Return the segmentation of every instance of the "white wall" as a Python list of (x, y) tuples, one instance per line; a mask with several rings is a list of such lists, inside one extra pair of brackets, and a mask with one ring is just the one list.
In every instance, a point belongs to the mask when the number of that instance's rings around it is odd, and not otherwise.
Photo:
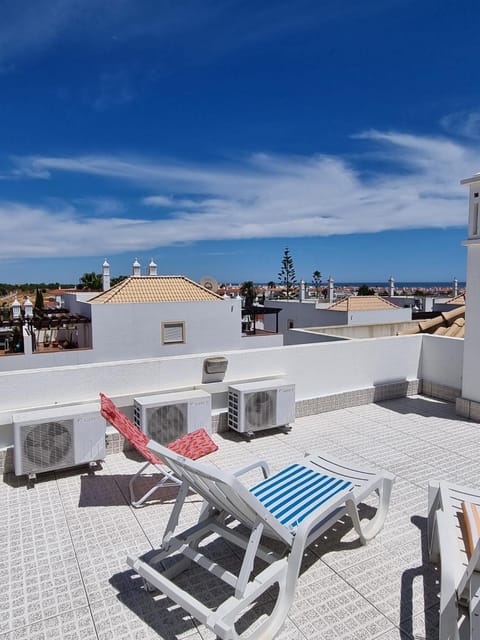
[[(293, 320), (293, 328), (299, 328), (317, 326), (326, 326), (332, 324), (342, 324), (347, 322), (347, 314), (344, 312), (337, 312), (316, 308), (315, 302), (309, 301), (302, 303), (298, 301), (268, 301), (266, 306), (282, 309), (278, 316), (278, 329), (285, 337), (289, 329), (288, 324), (290, 320)], [(274, 331), (276, 320), (274, 314), (266, 314), (264, 320), (264, 326), (267, 331)]]
[[(92, 312), (92, 325), (78, 325), (79, 337), (82, 331), (92, 329), (93, 336), (89, 343), (94, 345), (92, 349), (74, 349), (49, 353), (17, 354), (0, 358), (0, 372), (16, 371), (20, 369), (36, 369), (52, 367), (75, 366), (87, 364), (149, 357), (172, 356), (222, 350), (262, 348), (283, 345), (282, 334), (241, 336), (241, 300), (233, 299), (202, 303), (196, 302), (185, 303), (92, 305), (72, 302), (70, 309), (74, 312), (88, 315)], [(161, 322), (174, 321), (185, 320), (186, 343), (182, 344), (163, 345), (161, 341)]]
[[(418, 323), (411, 320), (405, 322), (387, 322), (380, 324), (348, 324), (336, 326), (315, 329), (315, 331), (322, 331), (324, 336), (336, 336), (343, 339), (360, 338), (385, 338), (389, 336), (395, 336), (407, 329), (418, 328)], [(314, 331), (311, 329), (306, 329), (306, 331)]]
[(453, 389), (461, 389), (462, 385), (462, 369), (464, 354), (464, 340), (461, 338), (455, 338), (443, 336), (439, 336), (424, 334), (423, 341), (420, 373), (420, 377), (433, 383), (447, 386)]
[[(219, 393), (222, 386), (224, 392), (229, 382), (267, 377), (286, 376), (296, 383), (296, 400), (326, 396), (395, 381), (416, 379), (419, 375), (422, 335), (409, 336), (260, 349), (214, 352), (168, 358), (157, 358), (22, 371), (0, 374), (0, 447), (12, 444), (12, 413), (34, 408), (96, 401), (100, 392), (128, 399), (123, 404), (128, 404), (135, 395), (178, 389), (199, 387)], [(214, 354), (228, 357), (228, 367), (223, 383), (202, 384), (204, 358)]]
[(348, 312), (348, 324), (380, 324), (398, 322), (407, 321), (411, 320), (412, 316), (411, 308), (398, 308), (400, 309), (384, 310), (360, 311), (352, 311)]
[(480, 315), (480, 241), (471, 239), (468, 243), (467, 270), (467, 299), (465, 321), (465, 351), (463, 365), (463, 375), (462, 398), (480, 402), (480, 325), (479, 321)]
[[(380, 324), (394, 322), (402, 322), (411, 320), (411, 308), (405, 308), (370, 311), (341, 311), (327, 310), (322, 302), (321, 309), (311, 302), (285, 301), (271, 301), (266, 305), (282, 309), (279, 315), (279, 332), (287, 336), (289, 320), (293, 320), (293, 328), (320, 327), (347, 324)], [(275, 329), (275, 318), (270, 315), (265, 315), (265, 328), (271, 332)]]
[[(177, 355), (203, 352), (211, 350), (237, 349), (241, 347), (241, 311), (240, 300), (220, 300), (204, 302), (181, 302), (118, 304), (92, 304), (92, 319), (93, 349), (96, 362), (122, 359)], [(161, 323), (169, 321), (185, 321), (185, 344), (162, 344)]]

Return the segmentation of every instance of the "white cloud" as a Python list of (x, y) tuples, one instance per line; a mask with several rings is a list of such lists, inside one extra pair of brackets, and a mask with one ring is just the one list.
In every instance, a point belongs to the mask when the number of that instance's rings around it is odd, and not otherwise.
[(451, 134), (458, 135), (474, 140), (480, 140), (480, 111), (461, 111), (455, 113), (449, 114), (440, 120), (440, 124), (444, 130)]
[(148, 206), (165, 207), (174, 206), (174, 200), (170, 197), (158, 195), (159, 196), (151, 196), (143, 198), (142, 203)]
[[(133, 250), (143, 250), (180, 243), (213, 240), (307, 236), (322, 236), (418, 228), (464, 226), (467, 218), (467, 192), (459, 184), (460, 179), (473, 174), (480, 166), (480, 155), (476, 149), (441, 138), (430, 138), (391, 132), (369, 131), (359, 136), (376, 150), (365, 155), (371, 169), (367, 172), (360, 156), (354, 164), (333, 156), (290, 157), (256, 154), (234, 166), (220, 167), (103, 156), (23, 158), (20, 162), (20, 170), (31, 176), (49, 174), (51, 182), (60, 179), (63, 172), (109, 178), (103, 189), (119, 181), (124, 189), (129, 181), (138, 193), (139, 186), (151, 192), (142, 201), (149, 209), (126, 213), (127, 218), (107, 214), (83, 216), (75, 207), (66, 207), (61, 211), (24, 205), (0, 203), (0, 251), (3, 256), (101, 255)], [(158, 218), (150, 219), (153, 206), (159, 207)]]

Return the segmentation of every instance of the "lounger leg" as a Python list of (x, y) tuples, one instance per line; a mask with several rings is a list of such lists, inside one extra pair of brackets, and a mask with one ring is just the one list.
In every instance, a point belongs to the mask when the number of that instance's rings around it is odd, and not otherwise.
[(429, 558), (430, 562), (438, 563), (440, 560), (440, 554), (436, 518), (436, 511), (441, 507), (441, 497), (439, 483), (428, 482), (428, 506), (427, 529), (427, 538)]
[(472, 639), (476, 638), (480, 638), (480, 577), (478, 573), (474, 573), (471, 579), (470, 588), (469, 625), (470, 623), (470, 636)]
[(134, 492), (134, 484), (137, 479), (151, 464), (150, 462), (146, 462), (129, 481), (129, 485), (131, 505), (136, 508), (142, 506), (145, 501), (157, 490), (165, 486), (174, 486), (182, 483), (174, 476), (172, 472), (155, 467), (157, 471), (164, 475), (161, 481), (157, 483), (146, 493), (141, 498), (137, 499)]
[(382, 478), (380, 486), (377, 491), (379, 498), (379, 502), (376, 514), (365, 526), (360, 521), (356, 504), (353, 500), (346, 500), (347, 510), (353, 524), (355, 530), (359, 536), (361, 543), (365, 544), (379, 533), (383, 526), (387, 515), (390, 499), (394, 479), (387, 477)]
[[(250, 583), (250, 594), (240, 600), (232, 597), (223, 603), (212, 616), (211, 620), (207, 621), (207, 625), (223, 640), (242, 640), (246, 638), (250, 640), (273, 640), (276, 636), (284, 623), (293, 600), (300, 565), (296, 569), (290, 565), (292, 561), (291, 556), (289, 561), (285, 558), (278, 560), (267, 568), (255, 578), (255, 583)], [(261, 594), (278, 582), (279, 593), (273, 609), (268, 618), (251, 633), (249, 628), (243, 633), (238, 633), (235, 628), (235, 623), (244, 613), (252, 602), (258, 599)], [(303, 549), (300, 549), (300, 563), (303, 556)]]

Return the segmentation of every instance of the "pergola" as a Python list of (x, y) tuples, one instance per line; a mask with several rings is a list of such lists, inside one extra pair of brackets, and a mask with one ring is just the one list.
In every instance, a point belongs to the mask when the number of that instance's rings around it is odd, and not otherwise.
[(268, 315), (275, 314), (276, 318), (275, 329), (275, 333), (278, 333), (278, 315), (282, 309), (278, 308), (275, 308), (256, 306), (252, 306), (247, 308), (242, 309), (242, 323), (244, 318), (248, 317), (253, 320), (253, 330), (249, 330), (254, 336), (256, 333), (256, 320), (258, 316), (263, 316)]

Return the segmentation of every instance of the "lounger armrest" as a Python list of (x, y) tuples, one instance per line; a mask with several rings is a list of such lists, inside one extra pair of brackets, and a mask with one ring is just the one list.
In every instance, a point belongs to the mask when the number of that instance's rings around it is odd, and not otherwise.
[(267, 462), (263, 460), (259, 460), (240, 468), (233, 472), (232, 476), (233, 474), (236, 478), (256, 468), (261, 467), (264, 477), (267, 478), (270, 474), (270, 470)]

